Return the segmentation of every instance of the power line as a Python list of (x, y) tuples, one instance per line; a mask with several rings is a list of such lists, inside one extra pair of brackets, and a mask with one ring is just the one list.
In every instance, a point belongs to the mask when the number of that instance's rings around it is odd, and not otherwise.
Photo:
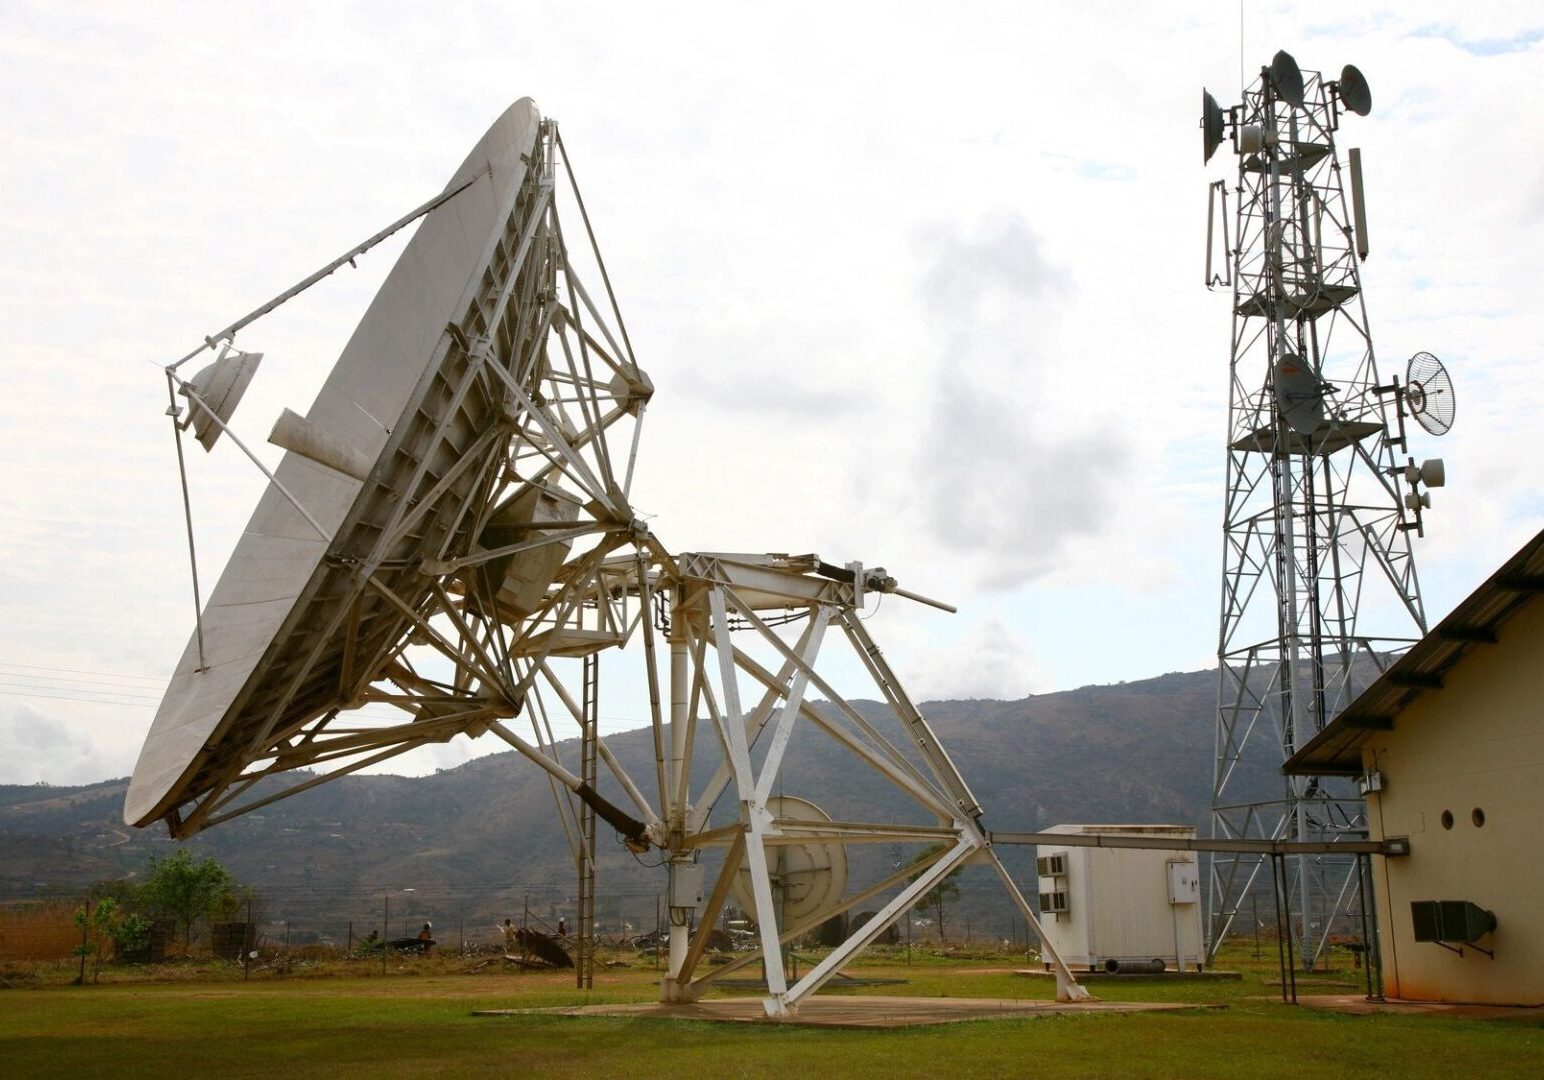
[(35, 671), (54, 672), (65, 674), (95, 676), (111, 679), (152, 682), (164, 685), (168, 680), (164, 677), (156, 677), (92, 671), (77, 669), (66, 669), (3, 661), (0, 661), (0, 668), (10, 667), (27, 669)]
[(96, 698), (66, 696), (32, 693), (25, 693), (9, 690), (0, 689), (0, 696), (10, 696), (40, 700), (52, 700), (111, 705), (123, 708), (148, 709), (155, 707), (151, 704), (129, 701), (115, 701)]
[(120, 696), (149, 701), (158, 700), (159, 695), (139, 693), (140, 687), (117, 688), (90, 684), (74, 684), (59, 680), (40, 681), (43, 677), (31, 676), (18, 676), (8, 672), (0, 671), (0, 685), (9, 685), (17, 688), (65, 692), (76, 692)]

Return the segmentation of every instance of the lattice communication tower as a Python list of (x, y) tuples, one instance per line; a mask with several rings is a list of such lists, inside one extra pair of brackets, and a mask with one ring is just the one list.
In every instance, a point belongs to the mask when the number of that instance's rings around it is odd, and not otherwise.
[[(1359, 151), (1352, 148), (1343, 167), (1335, 137), (1346, 113), (1366, 115), (1372, 100), (1362, 73), (1348, 64), (1337, 81), (1301, 69), (1282, 51), (1226, 113), (1204, 92), (1202, 125), (1206, 160), (1230, 137), (1238, 167), (1231, 221), (1226, 180), (1210, 187), (1206, 284), (1233, 288), (1222, 593), (1218, 644), (1219, 686), (1212, 796), (1213, 837), (1335, 842), (1366, 837), (1363, 801), (1354, 781), (1327, 777), (1285, 777), (1279, 796), (1262, 800), (1250, 766), (1276, 767), (1322, 728), (1427, 628), (1411, 541), (1431, 500), (1421, 487), (1441, 484), (1440, 461), (1421, 467), (1397, 459), (1408, 451), (1404, 416), (1415, 413), (1412, 388), (1380, 380), (1359, 270), (1368, 248)], [(1356, 861), (1353, 857), (1293, 855), (1284, 884), (1294, 937), (1310, 970), (1326, 947), (1338, 914), (1359, 903)], [(1209, 882), (1209, 948), (1214, 955), (1247, 903), (1264, 861), (1260, 855), (1214, 855)]]

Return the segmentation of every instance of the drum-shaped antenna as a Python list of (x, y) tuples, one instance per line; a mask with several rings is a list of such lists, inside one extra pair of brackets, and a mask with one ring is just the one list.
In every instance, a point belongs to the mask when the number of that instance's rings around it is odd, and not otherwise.
[(1320, 378), (1296, 355), (1287, 352), (1275, 365), (1274, 389), (1278, 408), (1287, 424), (1296, 432), (1307, 435), (1312, 434), (1324, 423), (1324, 390)]
[[(183, 388), (184, 395), (195, 394), (207, 409), (195, 403), (191, 404), (188, 422), (195, 436), (208, 452), (223, 432), (221, 425), (228, 422), (252, 379), (263, 357), (262, 353), (229, 352), (199, 371)], [(210, 415), (210, 410), (220, 419), (218, 424)]]
[(1224, 129), (1223, 113), (1212, 95), (1203, 88), (1203, 109), (1201, 125), (1203, 132), (1204, 163), (1208, 162), (1215, 152), (1223, 139)]
[(1348, 110), (1358, 115), (1365, 116), (1370, 112), (1371, 104), (1370, 88), (1365, 78), (1358, 68), (1349, 64), (1343, 68), (1338, 84), (1338, 90), (1341, 101)]
[(1278, 97), (1295, 107), (1303, 107), (1305, 98), (1305, 90), (1303, 76), (1294, 58), (1283, 49), (1274, 56), (1270, 69), (1270, 79)]
[(1406, 405), (1417, 422), (1430, 434), (1441, 435), (1450, 430), (1455, 417), (1456, 401), (1452, 380), (1442, 362), (1432, 354), (1424, 351), (1413, 355), (1407, 365), (1406, 385), (1403, 392)]
[[(811, 839), (803, 843), (775, 843), (766, 845), (766, 858), (779, 920), (783, 925), (816, 917), (836, 907), (844, 895), (847, 878), (847, 859), (845, 845), (836, 841)], [(804, 798), (782, 795), (769, 798), (765, 807), (775, 818), (822, 823), (832, 820), (819, 807)], [(743, 864), (732, 886), (737, 902), (744, 912), (754, 915), (755, 907), (749, 866)]]

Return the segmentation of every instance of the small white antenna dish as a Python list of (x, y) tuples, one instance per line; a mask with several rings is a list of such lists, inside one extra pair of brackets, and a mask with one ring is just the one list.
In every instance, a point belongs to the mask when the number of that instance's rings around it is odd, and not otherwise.
[(1310, 435), (1324, 423), (1324, 390), (1322, 381), (1302, 359), (1291, 353), (1286, 353), (1277, 361), (1274, 371), (1274, 390), (1279, 411), (1289, 427), (1301, 434)]
[(1422, 351), (1413, 355), (1408, 363), (1406, 383), (1403, 392), (1403, 399), (1411, 414), (1427, 433), (1440, 436), (1451, 429), (1455, 417), (1456, 401), (1452, 380), (1442, 362), (1431, 353)]
[[(197, 397), (181, 426), (185, 429), (191, 425), (194, 435), (207, 452), (214, 446), (254, 376), (264, 354), (231, 351), (227, 348), (218, 359), (202, 369), (183, 385), (180, 392), (185, 396)], [(218, 417), (218, 424), (211, 416)]]
[(1242, 155), (1255, 154), (1266, 148), (1278, 146), (1278, 139), (1274, 130), (1268, 130), (1258, 125), (1248, 125), (1240, 124), (1237, 129), (1237, 150)]
[(1445, 486), (1445, 464), (1442, 458), (1428, 459), (1417, 467), (1412, 460), (1404, 469), (1404, 476), (1408, 484), (1413, 488), (1420, 483), (1430, 488), (1439, 488)]

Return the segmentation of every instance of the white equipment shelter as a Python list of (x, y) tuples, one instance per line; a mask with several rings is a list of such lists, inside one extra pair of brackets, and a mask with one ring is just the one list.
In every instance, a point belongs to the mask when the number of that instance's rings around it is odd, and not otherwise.
[[(1156, 973), (1166, 970), (1200, 969), (1203, 945), (1198, 859), (1194, 851), (1070, 846), (1063, 848), (1041, 844), (1037, 858), (1042, 926), (1046, 937), (1068, 965), (1118, 972)], [(1171, 836), (1178, 840), (1194, 840), (1195, 828), (1177, 825), (1096, 825), (1062, 824), (1045, 832), (1078, 835)]]

